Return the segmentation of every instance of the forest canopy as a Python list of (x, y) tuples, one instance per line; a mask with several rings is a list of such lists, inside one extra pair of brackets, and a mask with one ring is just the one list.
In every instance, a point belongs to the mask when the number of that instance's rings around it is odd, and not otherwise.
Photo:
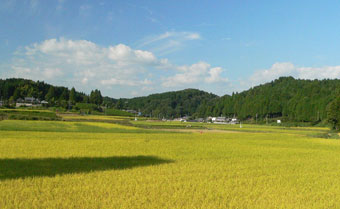
[(309, 122), (330, 121), (336, 129), (336, 124), (340, 119), (335, 112), (339, 112), (340, 104), (337, 103), (340, 92), (340, 80), (337, 79), (333, 80), (328, 79), (322, 80), (307, 80), (295, 79), (292, 77), (282, 77), (271, 82), (251, 88), (240, 93), (234, 93), (231, 95), (219, 96), (196, 89), (187, 89), (179, 91), (168, 92), (130, 99), (122, 98), (118, 99), (102, 96), (100, 90), (94, 90), (88, 95), (82, 92), (78, 92), (73, 87), (70, 91), (68, 88), (55, 86), (39, 81), (35, 81), (23, 79), (12, 79), (0, 80), (0, 99), (10, 104), (20, 98), (29, 97), (34, 97), (39, 99), (48, 101), (50, 106), (55, 106), (66, 107), (71, 104), (76, 107), (82, 106), (79, 104), (92, 104), (96, 107), (101, 107), (130, 110), (134, 110), (141, 113), (145, 116), (150, 116), (162, 118), (172, 118), (184, 116), (198, 117), (216, 116), (237, 117), (243, 120), (256, 118), (260, 120), (267, 118), (283, 118), (288, 121)]

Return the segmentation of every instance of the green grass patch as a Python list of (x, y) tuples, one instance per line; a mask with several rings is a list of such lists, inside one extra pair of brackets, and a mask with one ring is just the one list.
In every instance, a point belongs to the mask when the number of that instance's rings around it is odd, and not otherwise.
[(4, 119), (21, 120), (60, 120), (60, 117), (57, 116), (55, 112), (50, 111), (46, 110), (26, 109), (0, 109), (0, 117)]

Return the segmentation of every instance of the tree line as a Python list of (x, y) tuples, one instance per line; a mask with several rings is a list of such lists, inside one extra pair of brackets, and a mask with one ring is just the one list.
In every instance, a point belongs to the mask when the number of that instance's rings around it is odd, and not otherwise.
[(328, 106), (333, 100), (339, 96), (340, 86), (340, 80), (331, 80), (327, 79), (323, 80), (307, 80), (295, 79), (292, 77), (282, 77), (271, 82), (251, 88), (249, 90), (238, 93), (234, 93), (230, 96), (226, 95), (216, 100), (214, 103), (205, 105), (199, 113), (201, 115), (222, 115), (231, 116), (235, 115), (241, 119), (257, 118), (262, 119), (269, 117), (282, 117), (290, 121), (313, 122), (327, 119), (327, 112)]
[(73, 87), (70, 91), (67, 87), (59, 87), (50, 85), (40, 81), (34, 81), (23, 79), (12, 79), (0, 80), (0, 99), (9, 103), (15, 101), (19, 98), (28, 97), (32, 96), (39, 99), (48, 101), (50, 106), (57, 106), (66, 107), (70, 104), (92, 104), (96, 106), (103, 106), (107, 108), (126, 109), (136, 110), (142, 112), (144, 116), (149, 116), (163, 118), (172, 118), (184, 116), (198, 117), (217, 116), (236, 117), (242, 120), (264, 120), (268, 118), (281, 118), (286, 121), (309, 122), (317, 123), (323, 121), (329, 121), (335, 129), (340, 129), (340, 79), (309, 80), (295, 79), (292, 77), (282, 77), (271, 82), (251, 88), (240, 93), (234, 93), (220, 97), (216, 95), (195, 89), (187, 89), (180, 91), (176, 91), (157, 94), (129, 99), (116, 99), (102, 96), (100, 90), (94, 90), (88, 95), (82, 92), (78, 92)]
[(0, 79), (0, 98), (6, 105), (10, 105), (14, 103), (19, 99), (23, 99), (26, 97), (33, 97), (42, 101), (44, 100), (48, 102), (48, 106), (54, 106), (67, 108), (71, 105), (72, 106), (78, 103), (90, 103), (100, 105), (103, 103), (103, 98), (101, 94), (100, 90), (94, 90), (88, 95), (82, 92), (77, 91), (73, 87), (70, 91), (68, 88), (60, 86), (54, 86), (41, 81), (36, 82), (31, 80), (23, 79), (12, 78), (4, 80)]

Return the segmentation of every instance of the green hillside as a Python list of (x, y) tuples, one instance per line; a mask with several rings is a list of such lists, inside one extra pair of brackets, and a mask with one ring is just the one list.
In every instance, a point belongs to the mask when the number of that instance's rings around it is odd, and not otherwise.
[(256, 118), (256, 114), (259, 119), (278, 117), (282, 117), (290, 121), (313, 122), (324, 120), (327, 118), (327, 105), (339, 95), (340, 85), (340, 80), (307, 80), (295, 79), (292, 77), (282, 77), (267, 84), (260, 85), (240, 93), (235, 93), (231, 96), (226, 95), (216, 100), (212, 105), (208, 105), (201, 107), (202, 111), (200, 116), (217, 115), (236, 116), (242, 119)]

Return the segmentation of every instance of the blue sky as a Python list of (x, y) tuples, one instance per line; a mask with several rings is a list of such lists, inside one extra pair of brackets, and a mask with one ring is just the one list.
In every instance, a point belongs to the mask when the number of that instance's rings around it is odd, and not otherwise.
[(273, 80), (281, 76), (293, 76), (297, 78), (308, 79), (340, 78), (340, 1), (254, 1), (201, 1), (181, 0), (125, 1), (48, 0), (3, 0), (0, 6), (0, 78), (19, 77), (37, 80), (43, 80), (51, 84), (68, 86), (87, 93), (92, 89), (98, 88), (105, 95), (117, 98), (140, 96), (167, 91), (189, 88), (197, 88), (220, 95), (229, 94), (235, 91), (241, 91), (253, 86)]

